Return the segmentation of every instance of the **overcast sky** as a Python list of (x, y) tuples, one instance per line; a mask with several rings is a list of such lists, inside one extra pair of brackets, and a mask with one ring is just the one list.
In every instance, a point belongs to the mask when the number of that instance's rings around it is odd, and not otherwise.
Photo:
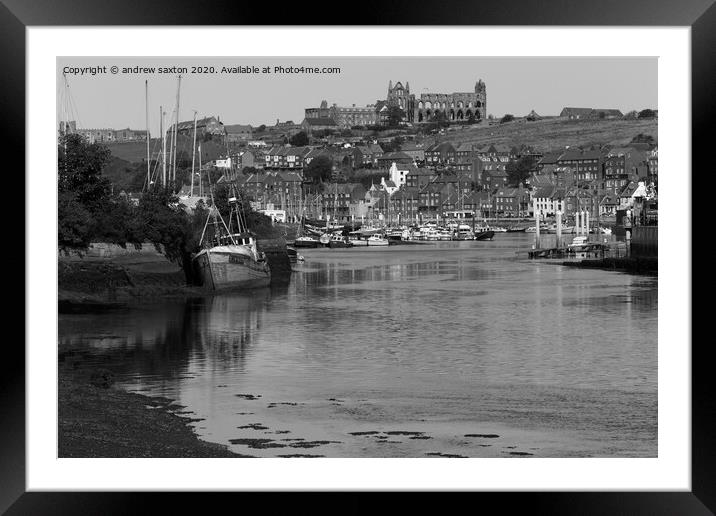
[(363, 106), (386, 98), (388, 82), (409, 82), (412, 94), (470, 92), (479, 78), (487, 84), (487, 112), (498, 117), (508, 113), (523, 117), (533, 109), (540, 115), (557, 115), (564, 106), (577, 107), (616, 108), (623, 112), (657, 107), (657, 57), (564, 58), (554, 57), (534, 58), (437, 57), (415, 58), (398, 57), (314, 58), (303, 57), (173, 58), (150, 57), (110, 58), (58, 57), (58, 120), (62, 119), (66, 88), (62, 76), (64, 67), (107, 66), (107, 74), (66, 75), (75, 115), (80, 128), (120, 128), (145, 129), (145, 79), (149, 81), (150, 129), (153, 135), (158, 132), (160, 103), (170, 117), (176, 102), (177, 74), (110, 74), (111, 66), (128, 67), (214, 66), (217, 72), (224, 66), (282, 66), (341, 67), (340, 74), (182, 74), (180, 93), (180, 119), (191, 120), (195, 109), (199, 116), (219, 116), (224, 124), (274, 124), (277, 119), (301, 123), (305, 107), (317, 107), (324, 98), (330, 104)]

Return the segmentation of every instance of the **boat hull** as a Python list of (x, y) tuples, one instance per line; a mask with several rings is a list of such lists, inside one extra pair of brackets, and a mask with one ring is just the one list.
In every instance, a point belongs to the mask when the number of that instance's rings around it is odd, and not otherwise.
[(477, 232), (475, 235), (475, 240), (492, 240), (494, 236), (495, 232), (491, 230), (487, 230), (489, 231), (485, 231)]
[(194, 259), (195, 269), (199, 283), (209, 289), (215, 291), (252, 289), (269, 286), (271, 278), (269, 266), (264, 262), (257, 262), (243, 254), (227, 252), (213, 252), (209, 251), (198, 254)]
[(318, 240), (300, 240), (296, 239), (293, 245), (294, 248), (316, 248), (320, 245)]

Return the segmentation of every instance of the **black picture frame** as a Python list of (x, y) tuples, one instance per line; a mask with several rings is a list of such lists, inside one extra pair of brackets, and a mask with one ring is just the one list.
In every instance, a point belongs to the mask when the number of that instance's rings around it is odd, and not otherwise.
[[(693, 170), (711, 171), (714, 163), (706, 159), (711, 146), (706, 140), (715, 115), (712, 85), (716, 83), (714, 60), (716, 50), (716, 7), (711, 0), (682, 0), (678, 2), (635, 0), (548, 2), (535, 0), (427, 1), (416, 3), (403, 0), (384, 5), (370, 0), (340, 16), (337, 4), (318, 2), (309, 6), (297, 3), (279, 8), (272, 5), (230, 2), (222, 0), (206, 3), (184, 0), (1, 0), (0, 5), (0, 93), (0, 105), (6, 124), (5, 145), (21, 158), (20, 167), (24, 168), (25, 107), (25, 28), (29, 26), (98, 25), (244, 25), (268, 23), (272, 25), (319, 24), (340, 24), (349, 19), (351, 25), (431, 25), (690, 26), (692, 39), (692, 144)], [(716, 510), (714, 437), (709, 425), (716, 417), (709, 339), (669, 343), (692, 348), (692, 490), (688, 492), (584, 492), (472, 493), (451, 497), (443, 509), (465, 503), (464, 496), (470, 496), (469, 506), (480, 507), (486, 502), (497, 502), (501, 507), (550, 514), (712, 514)], [(9, 515), (42, 514), (129, 514), (149, 512), (153, 502), (161, 502), (162, 512), (192, 509), (188, 493), (87, 493), (25, 492), (25, 352), (11, 339), (5, 339), (0, 407), (0, 510)], [(376, 494), (351, 493), (346, 496), (338, 513), (358, 513), (373, 512)], [(226, 493), (212, 495), (211, 505), (229, 498), (232, 504), (240, 497), (245, 510), (258, 494)], [(403, 512), (424, 505), (424, 493), (413, 493), (410, 497), (402, 496)], [(9, 256), (9, 267), (32, 274), (26, 267), (24, 249)], [(312, 493), (297, 494), (299, 504), (316, 511), (323, 505)], [(261, 510), (271, 514), (273, 504), (283, 503), (283, 496), (261, 497)], [(206, 494), (199, 494), (199, 503), (208, 508)], [(691, 220), (703, 220), (695, 209)], [(25, 306), (15, 297), (16, 306)], [(24, 191), (24, 180), (18, 191)]]

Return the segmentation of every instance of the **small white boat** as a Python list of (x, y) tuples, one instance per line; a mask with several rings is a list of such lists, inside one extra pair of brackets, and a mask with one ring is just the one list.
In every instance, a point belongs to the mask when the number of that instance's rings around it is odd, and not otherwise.
[(370, 246), (387, 246), (389, 245), (389, 241), (381, 236), (376, 234), (377, 235), (371, 235), (367, 240), (367, 245)]

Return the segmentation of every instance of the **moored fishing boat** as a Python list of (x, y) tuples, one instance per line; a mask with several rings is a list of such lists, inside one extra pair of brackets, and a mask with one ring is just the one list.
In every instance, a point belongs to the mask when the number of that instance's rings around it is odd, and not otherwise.
[(318, 239), (310, 236), (301, 236), (296, 238), (293, 245), (297, 248), (314, 248), (318, 247), (320, 243)]
[[(228, 200), (231, 206), (230, 225), (227, 226), (217, 209), (212, 208), (207, 217), (200, 241), (201, 250), (192, 258), (198, 283), (213, 291), (250, 289), (269, 286), (271, 277), (270, 269), (264, 255), (258, 251), (256, 241), (248, 231), (239, 212), (237, 199), (233, 197)], [(234, 215), (237, 223), (236, 232), (232, 232), (231, 228)], [(213, 230), (211, 235), (206, 231), (211, 221)]]
[[(561, 229), (561, 234), (575, 234), (575, 227), (562, 224)], [(557, 234), (557, 227), (556, 223), (549, 225), (546, 229), (540, 229), (540, 231), (549, 234)]]
[(297, 262), (302, 262), (304, 261), (304, 257), (298, 253), (296, 249), (293, 247), (289, 246), (288, 245), (286, 249), (291, 265), (299, 263)]
[(367, 238), (367, 245), (370, 246), (388, 246), (390, 241), (377, 234), (374, 234)]
[(495, 232), (491, 230), (484, 230), (478, 231), (476, 230), (474, 238), (476, 240), (492, 240), (495, 234)]
[(356, 237), (350, 237), (348, 241), (351, 245), (353, 247), (364, 246), (368, 246), (368, 244), (367, 239), (364, 239)]
[(328, 247), (333, 248), (347, 248), (353, 245), (348, 241), (347, 237), (343, 237), (338, 233), (334, 233), (329, 237)]

